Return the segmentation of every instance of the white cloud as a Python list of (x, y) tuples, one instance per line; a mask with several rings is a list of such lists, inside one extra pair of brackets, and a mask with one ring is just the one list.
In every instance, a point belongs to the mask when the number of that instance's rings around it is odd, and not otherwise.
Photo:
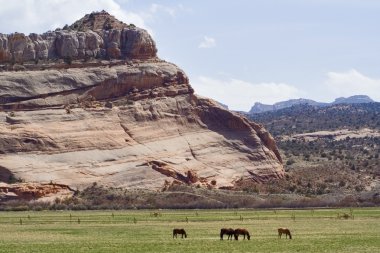
[(0, 32), (3, 33), (22, 32), (26, 34), (33, 32), (42, 33), (48, 30), (53, 30), (58, 27), (62, 27), (66, 24), (71, 24), (85, 15), (94, 11), (98, 11), (105, 10), (116, 17), (118, 19), (126, 23), (132, 23), (139, 27), (146, 29), (150, 32), (152, 31), (146, 24), (142, 15), (138, 13), (126, 11), (121, 7), (120, 3), (128, 3), (124, 0), (55, 0), (51, 1), (41, 0), (32, 0), (18, 1), (0, 0)]
[(174, 17), (176, 14), (177, 10), (175, 8), (162, 5), (158, 4), (155, 4), (155, 3), (151, 5), (150, 10), (151, 13), (156, 13), (160, 11), (167, 13), (171, 16)]
[(255, 102), (259, 102), (263, 103), (272, 104), (276, 102), (300, 97), (301, 93), (296, 87), (285, 83), (275, 83), (271, 82), (267, 83), (252, 83), (236, 79), (220, 80), (202, 76), (201, 76), (191, 83), (197, 94), (211, 98), (217, 101), (228, 105), (230, 109), (234, 110), (249, 111)]
[(216, 46), (216, 40), (214, 38), (206, 36), (204, 36), (203, 40), (199, 45), (198, 47), (201, 48), (212, 48)]
[(336, 97), (346, 97), (354, 95), (367, 95), (376, 101), (380, 101), (380, 79), (374, 79), (366, 76), (362, 74), (358, 71), (354, 69), (344, 72), (329, 72), (327, 75), (327, 79), (325, 83), (326, 88), (328, 92), (332, 93)]

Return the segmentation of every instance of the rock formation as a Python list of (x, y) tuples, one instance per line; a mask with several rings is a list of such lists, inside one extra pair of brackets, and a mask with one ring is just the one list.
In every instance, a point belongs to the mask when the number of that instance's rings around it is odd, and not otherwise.
[(8, 35), (4, 34), (0, 34), (0, 63), (22, 63), (30, 61), (49, 60), (63, 59), (70, 61), (77, 59), (86, 59), (92, 57), (99, 59), (124, 59), (127, 57), (137, 59), (146, 59), (155, 57), (157, 52), (155, 43), (145, 30), (138, 28), (133, 25), (127, 25), (117, 20), (106, 12), (102, 12), (89, 14), (69, 27), (47, 32), (41, 35), (33, 33), (28, 36), (21, 33), (16, 33)]
[[(91, 13), (63, 30), (26, 36), (22, 34), (0, 35), (0, 155), (1, 173), (32, 183), (66, 185), (74, 189), (82, 189), (94, 183), (118, 187), (133, 188), (160, 189), (174, 182), (218, 188), (233, 188), (235, 183), (242, 180), (264, 181), (271, 178), (282, 178), (283, 172), (282, 161), (273, 138), (263, 127), (223, 108), (212, 100), (195, 95), (186, 74), (175, 65), (157, 58), (155, 43), (146, 31), (118, 21), (106, 12)], [(7, 177), (3, 175), (0, 179), (8, 183)]]

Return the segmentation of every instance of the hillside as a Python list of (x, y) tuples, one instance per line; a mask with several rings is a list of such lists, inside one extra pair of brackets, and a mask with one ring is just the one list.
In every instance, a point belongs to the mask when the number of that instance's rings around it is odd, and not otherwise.
[(379, 197), (380, 183), (380, 160), (379, 156), (380, 150), (380, 103), (366, 103), (364, 104), (340, 104), (324, 107), (318, 107), (306, 105), (299, 105), (272, 112), (250, 115), (252, 119), (264, 125), (274, 136), (277, 142), (284, 160), (287, 173), (287, 180), (281, 182), (276, 192), (292, 192), (305, 194), (324, 195), (342, 194), (353, 199), (349, 201), (359, 202), (357, 195), (365, 194), (373, 202)]
[(258, 114), (255, 114), (248, 116), (252, 119), (264, 124), (267, 128), (274, 136), (289, 135), (300, 133), (312, 132), (325, 130), (348, 129), (358, 129), (363, 128), (380, 129), (380, 103), (366, 103), (364, 104), (339, 104), (325, 107), (321, 107), (306, 105), (298, 105), (271, 112), (266, 112)]

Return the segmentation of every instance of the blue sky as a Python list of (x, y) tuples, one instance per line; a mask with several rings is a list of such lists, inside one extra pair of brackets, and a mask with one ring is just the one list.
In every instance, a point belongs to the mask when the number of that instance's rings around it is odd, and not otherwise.
[(159, 56), (178, 65), (186, 71), (195, 90), (200, 95), (210, 97), (228, 105), (231, 109), (248, 111), (255, 102), (270, 103), (300, 97), (329, 102), (338, 97), (365, 94), (380, 102), (380, 0), (236, 0), (232, 1), (214, 0), (153, 1), (135, 0), (56, 0), (52, 1), (40, 0), (22, 0), (16, 1), (0, 0), (0, 33), (22, 32), (26, 33), (35, 32), (41, 33), (73, 22), (89, 12), (104, 9), (126, 23), (133, 23), (148, 30), (153, 36), (157, 44)]

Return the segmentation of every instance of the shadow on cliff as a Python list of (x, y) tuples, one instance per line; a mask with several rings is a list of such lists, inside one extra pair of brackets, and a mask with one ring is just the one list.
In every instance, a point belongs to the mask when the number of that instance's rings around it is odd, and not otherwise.
[[(202, 110), (199, 110), (199, 115), (201, 120), (207, 127), (207, 128), (224, 136), (226, 139), (231, 141), (230, 145), (242, 152), (249, 154), (263, 145), (271, 151), (272, 151), (276, 159), (281, 163), (283, 162), (278, 149), (272, 136), (262, 126), (250, 121), (244, 117), (236, 114), (212, 104), (210, 101), (199, 99), (202, 106)], [(248, 148), (246, 148), (238, 143), (234, 143), (234, 141), (240, 141)]]
[(0, 166), (0, 182), (10, 183), (14, 183), (19, 182), (21, 181), (9, 170), (2, 166)]

